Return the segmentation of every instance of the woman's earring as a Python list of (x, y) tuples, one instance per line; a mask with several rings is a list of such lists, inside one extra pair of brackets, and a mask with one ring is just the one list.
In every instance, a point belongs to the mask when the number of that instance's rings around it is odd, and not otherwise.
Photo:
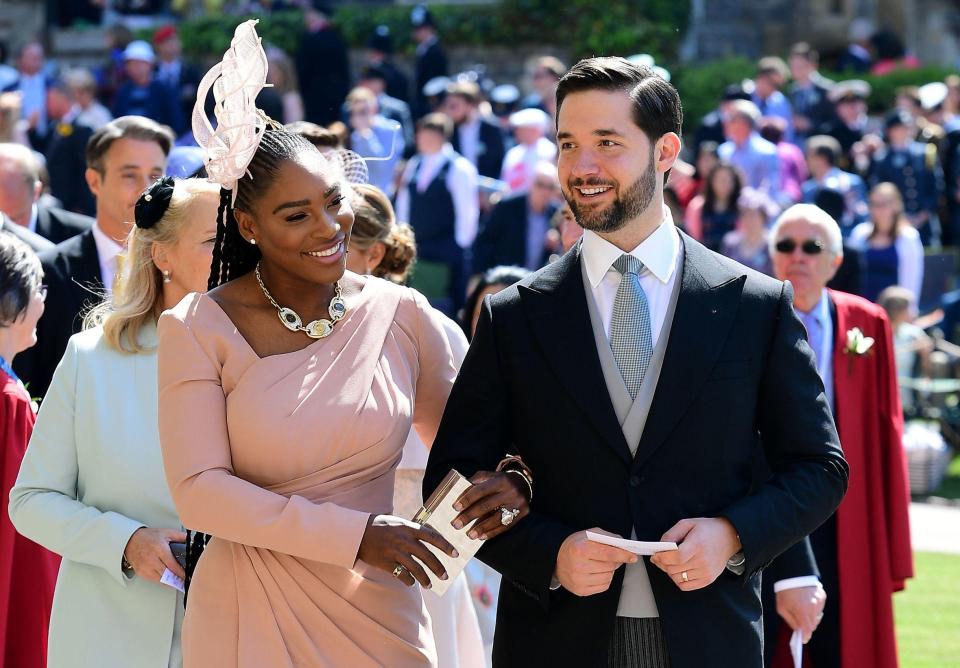
[(248, 240), (251, 245), (256, 245), (257, 242), (256, 242), (255, 238), (252, 238)]
[(171, 277), (171, 273), (170, 270), (163, 270), (162, 274), (163, 276), (163, 281), (166, 285), (172, 281)]

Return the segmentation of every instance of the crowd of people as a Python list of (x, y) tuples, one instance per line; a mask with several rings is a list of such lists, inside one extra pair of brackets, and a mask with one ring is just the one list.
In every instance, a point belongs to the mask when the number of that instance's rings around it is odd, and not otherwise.
[[(0, 75), (0, 370), (5, 456), (2, 492), (10, 494), (10, 520), (0, 523), (8, 613), (0, 621), (7, 665), (282, 665), (430, 665), (515, 665), (558, 630), (588, 618), (597, 635), (577, 648), (559, 641), (554, 655), (631, 666), (630, 647), (650, 653), (649, 665), (696, 665), (699, 648), (681, 648), (680, 622), (711, 610), (730, 616), (711, 633), (730, 636), (730, 656), (748, 657), (759, 647), (743, 624), (756, 592), (739, 584), (766, 568), (763, 587), (767, 666), (785, 660), (789, 632), (802, 634), (817, 667), (897, 666), (890, 597), (911, 575), (902, 410), (913, 406), (895, 379), (918, 372), (951, 275), (925, 277), (925, 258), (960, 243), (960, 77), (902, 89), (884, 115), (868, 116), (869, 85), (861, 80), (829, 81), (818, 73), (818, 55), (807, 43), (759, 60), (754, 79), (729, 83), (714, 113), (687, 121), (688, 147), (680, 142), (682, 113), (667, 72), (645, 57), (584, 61), (572, 69), (548, 54), (531, 61), (529, 95), (512, 83), (493, 87), (480, 72), (451, 73), (432, 14), (422, 6), (411, 12), (417, 67), (410, 77), (393, 61), (394, 41), (385, 25), (371, 33), (362, 67), (352, 69), (330, 9), (313, 2), (304, 14), (304, 38), (295, 55), (265, 44), (266, 79), (247, 122), (263, 124), (246, 163), (220, 166), (196, 115), (217, 126), (225, 117), (221, 98), (196, 99), (203, 72), (185, 59), (175, 25), (158, 26), (149, 43), (116, 26), (110, 63), (96, 71), (51, 67), (39, 42), (27, 41)], [(462, 511), (495, 539), (454, 585), (444, 598), (412, 593), (443, 568), (424, 544), (449, 553), (452, 547), (430, 531), (396, 521), (390, 508), (415, 509), (451, 467), (470, 477), (485, 496)], [(651, 503), (674, 460), (656, 452), (655, 437), (726, 472), (722, 490), (679, 501), (656, 520), (629, 520), (629, 503)], [(629, 553), (597, 552), (576, 529), (590, 525), (646, 540), (720, 540), (737, 548), (706, 569), (657, 555), (645, 570)], [(601, 456), (570, 480), (550, 463), (561, 435), (557, 416), (592, 413), (570, 432), (586, 443), (599, 433), (615, 447), (603, 455), (641, 463), (620, 472)], [(741, 332), (728, 348), (684, 362), (674, 336), (721, 323)], [(704, 415), (671, 436), (661, 386), (676, 409), (687, 404), (675, 379), (700, 377), (711, 395), (692, 406)], [(533, 470), (538, 498), (497, 467), (514, 447)], [(709, 324), (687, 306), (694, 273), (718, 295)], [(618, 311), (627, 284), (639, 286), (630, 307), (647, 314), (638, 339)], [(631, 500), (624, 507), (588, 477), (622, 475)], [(771, 326), (786, 295), (764, 276), (790, 281), (796, 318)], [(563, 360), (597, 343), (599, 360), (540, 365), (537, 349)], [(807, 479), (803, 512), (772, 490)], [(725, 456), (703, 456), (704, 429), (720, 429)], [(806, 415), (807, 435), (786, 434), (787, 403)], [(720, 291), (735, 283), (753, 300), (741, 315)], [(706, 588), (730, 599), (704, 597), (699, 613), (678, 593)], [(795, 520), (789, 528), (755, 510), (759, 498)], [(542, 392), (553, 376), (570, 393), (541, 405)], [(617, 236), (616, 222), (647, 225), (649, 237)], [(321, 432), (337, 447), (303, 451), (302, 440)], [(581, 509), (563, 491), (581, 487), (597, 497)], [(526, 330), (523, 304), (553, 330)], [(856, 67), (866, 72), (874, 55), (855, 43)], [(646, 351), (639, 366), (617, 349), (625, 343)], [(170, 576), (188, 582), (190, 607), (172, 586)], [(758, 423), (768, 462), (753, 461)], [(354, 179), (347, 154), (362, 157), (362, 177)], [(605, 564), (588, 576), (577, 571), (583, 560)], [(705, 472), (683, 460), (679, 467), (701, 482)], [(734, 397), (760, 396), (745, 415)], [(797, 461), (818, 457), (819, 479)], [(169, 545), (185, 544), (186, 561), (177, 561)], [(313, 344), (330, 336), (335, 354)], [(781, 373), (797, 383), (777, 390)]]

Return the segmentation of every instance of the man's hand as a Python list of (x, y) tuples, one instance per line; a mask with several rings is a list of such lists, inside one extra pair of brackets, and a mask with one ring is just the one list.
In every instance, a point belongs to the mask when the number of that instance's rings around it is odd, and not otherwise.
[(727, 561), (741, 549), (740, 541), (732, 524), (726, 518), (696, 518), (682, 520), (664, 534), (660, 540), (667, 542), (677, 542), (679, 550), (657, 553), (651, 557), (651, 563), (667, 573), (682, 591), (693, 591), (710, 585), (725, 569)]
[(821, 585), (786, 589), (776, 593), (776, 608), (778, 613), (790, 627), (794, 631), (800, 629), (803, 643), (807, 643), (822, 619), (826, 598), (825, 591)]
[[(637, 562), (638, 557), (632, 553), (622, 549), (588, 540), (584, 531), (570, 535), (563, 543), (558, 553), (556, 567), (556, 577), (564, 588), (578, 596), (587, 596), (603, 592), (609, 588), (615, 571), (623, 564)], [(594, 527), (591, 531), (610, 535), (616, 535)]]

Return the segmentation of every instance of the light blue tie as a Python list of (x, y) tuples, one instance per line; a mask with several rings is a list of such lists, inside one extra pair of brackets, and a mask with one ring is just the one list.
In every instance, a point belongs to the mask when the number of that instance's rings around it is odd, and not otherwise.
[(624, 254), (614, 262), (613, 268), (621, 274), (622, 278), (614, 300), (610, 331), (610, 343), (613, 355), (631, 398), (636, 398), (652, 356), (653, 349), (650, 311), (646, 295), (639, 281), (639, 275), (645, 267), (636, 257)]

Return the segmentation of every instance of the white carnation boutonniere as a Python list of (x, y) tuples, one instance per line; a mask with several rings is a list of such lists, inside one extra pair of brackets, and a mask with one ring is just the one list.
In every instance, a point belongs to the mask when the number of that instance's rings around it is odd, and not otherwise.
[(874, 338), (865, 336), (860, 327), (855, 327), (847, 331), (846, 335), (847, 339), (843, 352), (848, 355), (849, 365), (849, 370), (852, 372), (854, 358), (867, 356), (870, 352), (875, 342)]

